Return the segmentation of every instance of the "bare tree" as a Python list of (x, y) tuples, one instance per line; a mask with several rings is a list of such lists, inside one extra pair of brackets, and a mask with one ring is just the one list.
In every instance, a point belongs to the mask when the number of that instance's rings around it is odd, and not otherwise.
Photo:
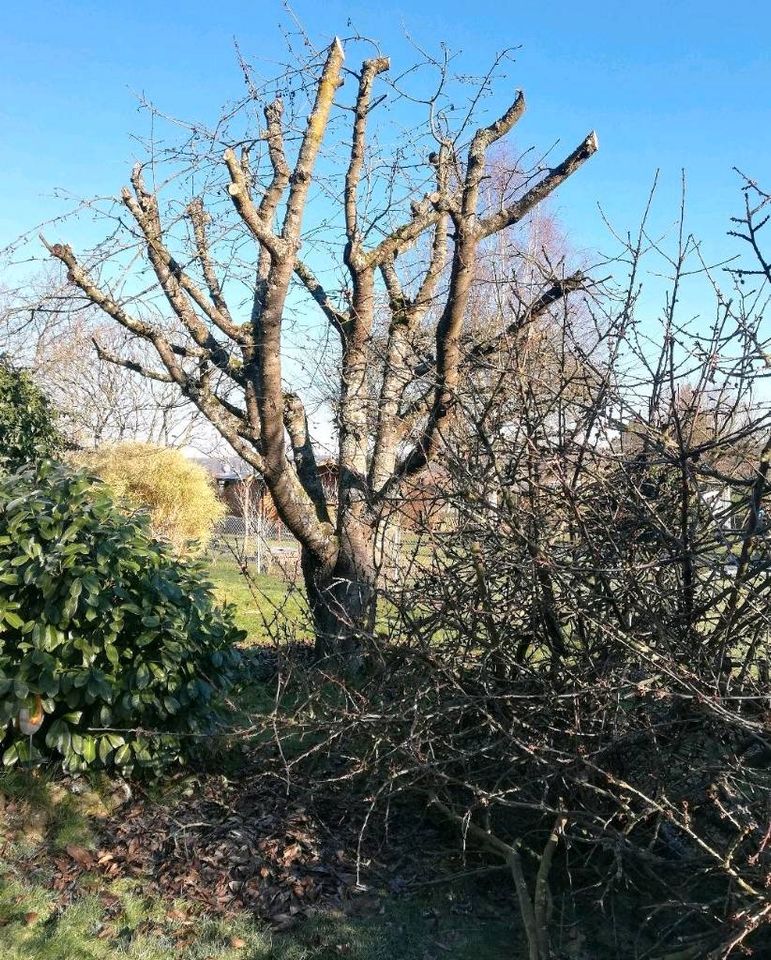
[[(497, 119), (474, 128), (472, 119), (493, 77), (492, 71), (472, 96), (466, 118), (451, 132), (443, 98), (447, 65), (441, 66), (438, 90), (424, 100), (429, 116), (415, 143), (435, 142), (428, 158), (408, 157), (403, 143), (387, 158), (369, 128), (385, 97), (375, 97), (375, 85), (390, 67), (388, 58), (378, 55), (360, 63), (353, 102), (335, 104), (345, 72), (343, 44), (337, 38), (321, 56), (258, 91), (248, 70), (249, 106), (263, 102), (264, 126), (258, 135), (248, 130), (228, 139), (222, 122), (210, 134), (194, 127), (189, 144), (172, 159), (188, 171), (201, 155), (222, 157), (199, 172), (194, 195), (183, 204), (173, 198), (162, 213), (160, 186), (148, 183), (148, 171), (156, 178), (156, 158), (135, 167), (120, 200), (128, 213), (104, 247), (83, 259), (64, 243), (45, 244), (67, 268), (69, 281), (93, 304), (136, 337), (153, 346), (161, 363), (158, 369), (113, 357), (156, 381), (174, 384), (211, 422), (242, 459), (263, 476), (281, 519), (301, 544), (303, 575), (321, 654), (354, 650), (357, 637), (374, 626), (378, 557), (376, 532), (384, 513), (438, 454), (456, 416), (467, 348), (464, 333), (478, 261), (486, 242), (524, 219), (598, 149), (592, 132), (556, 167), (538, 163), (520, 180), (523, 188), (496, 205), (485, 204), (484, 187), (489, 149), (508, 135), (526, 109), (521, 92)], [(303, 401), (285, 384), (286, 337), (295, 307), (294, 281), (318, 307), (339, 341), (336, 408), (338, 486), (336, 511), (331, 511), (320, 480)], [(107, 267), (138, 240), (152, 269), (149, 284), (133, 260), (120, 283)], [(553, 275), (524, 310), (542, 310), (579, 285)], [(408, 346), (417, 329), (431, 319), (433, 350), (415, 367)], [(233, 275), (245, 252), (249, 318), (240, 317)], [(373, 328), (383, 288), (389, 316), (384, 348), (373, 352)], [(348, 158), (322, 155), (322, 148), (349, 116), (352, 121), (341, 139)], [(427, 253), (417, 274), (413, 257), (406, 277), (396, 261), (424, 240)], [(222, 170), (235, 218), (228, 220), (218, 206)], [(344, 280), (338, 293), (325, 288), (320, 278), (330, 273), (329, 263)], [(305, 95), (312, 105), (307, 120), (295, 122)], [(378, 364), (378, 387), (373, 393), (371, 367)], [(429, 178), (416, 179), (413, 171), (425, 165)], [(312, 268), (324, 252), (323, 272)], [(405, 432), (408, 410), (414, 440)], [(399, 81), (390, 90), (403, 98)]]
[[(96, 448), (103, 444), (135, 440), (175, 447), (193, 446), (208, 454), (221, 439), (198, 410), (174, 385), (141, 376), (153, 347), (104, 319), (102, 312), (74, 301), (71, 289), (46, 273), (27, 282), (21, 289), (8, 291), (0, 303), (0, 348), (28, 368), (53, 402), (59, 414), (62, 429), (70, 445), (78, 449)], [(121, 364), (108, 362), (119, 353)]]
[[(593, 333), (581, 314), (521, 328), (466, 381), (457, 401), (469, 426), (449, 438), (437, 497), (457, 518), (447, 530), (430, 525), (423, 532), (424, 556), (389, 599), (396, 619), (389, 643), (371, 647), (370, 671), (345, 687), (344, 710), (325, 704), (314, 675), (286, 669), (279, 683), (297, 682), (283, 738), (307, 730), (308, 753), (280, 764), (286, 779), (306, 775), (341, 785), (350, 807), (358, 784), (365, 799), (364, 829), (387, 815), (398, 792), (421, 799), (454, 828), (465, 853), (482, 852), (510, 873), (531, 960), (580, 955), (692, 960), (767, 954), (771, 940), (771, 741), (769, 737), (769, 642), (771, 638), (771, 542), (764, 514), (771, 489), (771, 405), (765, 380), (771, 367), (768, 254), (753, 245), (771, 207), (768, 196), (749, 184), (749, 202), (736, 230), (756, 256), (732, 261), (730, 274), (704, 266), (699, 245), (681, 225), (673, 247), (651, 242), (646, 222), (619, 255), (629, 282), (589, 301)], [(652, 257), (657, 277), (668, 276), (660, 308), (641, 295), (640, 276)], [(694, 318), (686, 291), (692, 283), (704, 284), (708, 314)]]
[[(184, 447), (200, 439), (201, 418), (197, 410), (169, 384), (150, 381), (134, 372), (128, 364), (141, 365), (141, 359), (147, 352), (145, 344), (129, 343), (121, 331), (103, 324), (96, 328), (79, 324), (65, 328), (58, 327), (52, 336), (43, 336), (36, 347), (34, 368), (37, 377), (45, 386), (62, 415), (70, 438), (78, 448), (95, 448), (105, 443), (140, 440), (165, 446)], [(119, 350), (127, 365), (95, 362), (99, 356), (114, 355)]]

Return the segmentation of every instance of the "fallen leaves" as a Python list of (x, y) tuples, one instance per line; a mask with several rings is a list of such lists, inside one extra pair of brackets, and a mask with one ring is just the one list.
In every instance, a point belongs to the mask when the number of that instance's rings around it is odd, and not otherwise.
[(295, 842), (286, 847), (282, 855), (282, 860), (284, 864), (290, 864), (302, 856), (302, 848), (300, 844)]
[[(352, 907), (350, 901), (356, 897), (356, 874), (348, 850), (355, 850), (356, 832), (350, 821), (337, 822), (334, 830), (299, 802), (288, 801), (285, 792), (263, 777), (246, 785), (227, 783), (218, 778), (203, 782), (200, 789), (186, 791), (168, 803), (136, 800), (99, 824), (101, 847), (94, 851), (74, 844), (66, 847), (64, 856), (54, 858), (54, 890), (72, 890), (81, 873), (94, 871), (112, 879), (123, 877), (142, 878), (154, 891), (171, 899), (184, 898), (210, 911), (228, 915), (245, 908), (270, 922), (274, 930), (284, 931), (318, 908), (360, 913), (376, 908), (371, 898)], [(169, 919), (184, 922), (177, 907), (168, 912)]]
[[(236, 780), (217, 775), (186, 780), (170, 784), (164, 797), (150, 798), (141, 790), (111, 815), (91, 822), (95, 842), (93, 850), (74, 842), (39, 863), (50, 879), (50, 887), (64, 903), (101, 880), (136, 879), (144, 890), (169, 902), (166, 920), (174, 929), (168, 934), (183, 942), (189, 933), (193, 917), (201, 911), (231, 918), (243, 910), (270, 923), (274, 932), (286, 931), (311, 914), (321, 911), (341, 918), (375, 914), (384, 908), (380, 889), (362, 885), (355, 858), (359, 852), (369, 881), (379, 874), (383, 887), (402, 892), (413, 878), (432, 868), (427, 850), (436, 849), (431, 828), (406, 814), (400, 824), (402, 834), (397, 842), (394, 829), (385, 852), (389, 865), (371, 860), (382, 832), (373, 828), (361, 844), (354, 796), (342, 790), (303, 792), (299, 787), (288, 797), (284, 780), (253, 770)], [(116, 921), (108, 909), (109, 920), (97, 936), (113, 936)], [(233, 936), (233, 949), (240, 949), (241, 937)], [(108, 895), (109, 887), (101, 882), (100, 894)]]

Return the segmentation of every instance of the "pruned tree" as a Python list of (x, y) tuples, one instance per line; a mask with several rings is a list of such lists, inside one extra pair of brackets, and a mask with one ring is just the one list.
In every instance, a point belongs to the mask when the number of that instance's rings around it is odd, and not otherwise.
[[(194, 127), (189, 145), (172, 158), (187, 171), (203, 151), (207, 164), (185, 204), (173, 198), (162, 211), (160, 187), (148, 182), (148, 166), (136, 165), (120, 199), (128, 214), (102, 250), (81, 258), (67, 244), (44, 242), (80, 293), (131, 334), (154, 347), (161, 367), (141, 366), (144, 376), (173, 385), (207, 417), (238, 455), (263, 476), (280, 517), (300, 543), (305, 584), (321, 654), (351, 651), (374, 624), (378, 565), (376, 532), (386, 507), (403, 497), (411, 481), (438, 457), (457, 412), (470, 344), (464, 335), (479, 256), (487, 241), (523, 220), (598, 149), (594, 132), (556, 166), (537, 165), (520, 179), (522, 188), (494, 207), (484, 202), (488, 152), (508, 135), (526, 108), (521, 91), (497, 118), (474, 129), (474, 115), (494, 76), (492, 70), (471, 98), (467, 117), (452, 131), (442, 102), (447, 63), (440, 70), (439, 91), (424, 100), (428, 114), (421, 135), (407, 138), (413, 143), (435, 142), (427, 158), (407, 156), (403, 142), (386, 158), (372, 129), (373, 117), (386, 98), (375, 96), (375, 86), (390, 68), (387, 57), (365, 58), (356, 74), (352, 103), (337, 102), (344, 75), (344, 45), (336, 38), (320, 57), (294, 68), (278, 83), (258, 89), (247, 70), (250, 106), (263, 102), (264, 128), (229, 137), (222, 122), (209, 135)], [(305, 409), (299, 394), (286, 388), (285, 363), (287, 329), (296, 311), (295, 282), (313, 300), (339, 341), (336, 407), (338, 492), (336, 510), (331, 512), (319, 475)], [(554, 275), (523, 309), (527, 316), (547, 309), (581, 283)], [(134, 261), (119, 283), (109, 271), (110, 259), (137, 242), (143, 246), (151, 271), (149, 285)], [(417, 330), (430, 322), (433, 347), (417, 366), (408, 347)], [(372, 351), (376, 308), (385, 298), (388, 314), (386, 341)], [(421, 243), (427, 252), (416, 275), (414, 257), (407, 257), (411, 269), (401, 273), (396, 261)], [(248, 317), (239, 316), (238, 282), (249, 291)], [(338, 292), (324, 286), (330, 265), (344, 279)], [(346, 156), (334, 155), (332, 138), (343, 123), (342, 141)], [(232, 205), (229, 216), (217, 205), (223, 184)], [(305, 94), (312, 104), (307, 119), (297, 122)], [(414, 180), (413, 171), (425, 164), (429, 180)]]

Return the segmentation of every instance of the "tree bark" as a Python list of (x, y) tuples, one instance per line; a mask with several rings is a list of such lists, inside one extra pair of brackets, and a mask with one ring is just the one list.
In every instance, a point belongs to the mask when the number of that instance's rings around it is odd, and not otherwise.
[(338, 656), (351, 664), (360, 654), (364, 640), (373, 633), (375, 625), (377, 590), (375, 565), (363, 551), (341, 550), (334, 563), (326, 563), (303, 548), (301, 556), (301, 565), (308, 602), (314, 626), (316, 655), (322, 658)]

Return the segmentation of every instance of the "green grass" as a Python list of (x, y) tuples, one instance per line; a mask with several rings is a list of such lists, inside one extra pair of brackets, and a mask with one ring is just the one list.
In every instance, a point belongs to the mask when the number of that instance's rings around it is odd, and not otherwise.
[(375, 917), (363, 918), (323, 915), (306, 920), (286, 932), (275, 932), (247, 916), (225, 920), (200, 914), (183, 901), (165, 902), (144, 895), (138, 883), (114, 882), (77, 897), (63, 909), (45, 887), (0, 874), (0, 949), (7, 960), (101, 960), (120, 956), (132, 960), (271, 960), (329, 960), (343, 956), (355, 960), (425, 960), (429, 957), (449, 956), (461, 960), (488, 960), (524, 957), (523, 951), (513, 949), (510, 923), (453, 914), (447, 894), (389, 901)]
[(0, 770), (0, 798), (4, 809), (7, 802), (19, 805), (24, 812), (22, 829), (10, 832), (7, 824), (0, 817), (0, 849), (12, 849), (17, 856), (32, 856), (41, 845), (54, 854), (70, 845), (87, 846), (92, 838), (87, 816), (104, 814), (106, 809), (98, 793), (88, 789), (79, 798), (64, 792), (48, 777), (39, 772), (20, 769)]
[(227, 557), (219, 557), (211, 561), (209, 572), (218, 599), (232, 604), (235, 608), (237, 625), (247, 633), (247, 643), (252, 646), (268, 643), (290, 630), (300, 636), (311, 636), (301, 585), (288, 583), (276, 576), (267, 574), (258, 575), (250, 570), (248, 579), (239, 568), (235, 560)]
[[(211, 555), (209, 562), (209, 574), (219, 601), (231, 603), (235, 608), (237, 625), (247, 633), (247, 645), (261, 645), (273, 643), (278, 638), (290, 638), (294, 640), (312, 640), (312, 632), (301, 578), (292, 582), (274, 572), (256, 574), (256, 563), (250, 561), (247, 567), (248, 577), (244, 575), (236, 559), (240, 549), (239, 538), (221, 538), (233, 540), (234, 555), (227, 552)], [(417, 571), (429, 565), (436, 552), (432, 545), (413, 534), (407, 534), (403, 540), (404, 570), (406, 576), (414, 577)], [(385, 603), (380, 603), (378, 612), (376, 629), (382, 634), (389, 634), (393, 628), (396, 613)], [(295, 541), (270, 541), (267, 546), (290, 548)]]
[(355, 960), (424, 960), (428, 957), (450, 956), (463, 960), (493, 960), (504, 956), (513, 960), (526, 954), (512, 948), (511, 917), (495, 920), (451, 912), (459, 898), (450, 899), (447, 893), (391, 899), (373, 917), (315, 916), (284, 932), (276, 932), (247, 916), (223, 919), (196, 912), (195, 906), (183, 901), (165, 901), (144, 895), (139, 881), (115, 881), (108, 885), (94, 880), (89, 889), (63, 908), (45, 886), (0, 871), (0, 949), (7, 960), (101, 960), (119, 956), (131, 960), (261, 960), (328, 960), (342, 956)]
[[(257, 574), (248, 569), (248, 577), (241, 571), (235, 560), (227, 557), (218, 557), (210, 561), (209, 574), (218, 600), (232, 604), (235, 608), (236, 625), (247, 633), (246, 646), (273, 644), (278, 639), (290, 639), (294, 641), (312, 641), (312, 629), (301, 583), (292, 583), (272, 574)], [(385, 602), (378, 607), (377, 630), (384, 634), (392, 631), (395, 613)]]

